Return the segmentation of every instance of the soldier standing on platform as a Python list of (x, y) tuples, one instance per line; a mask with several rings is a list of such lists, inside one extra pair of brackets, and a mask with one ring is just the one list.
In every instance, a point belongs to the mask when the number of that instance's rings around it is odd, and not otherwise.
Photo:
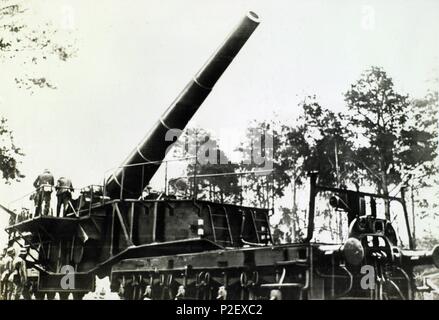
[(43, 202), (44, 202), (44, 210), (43, 214), (46, 215), (49, 213), (52, 188), (54, 185), (54, 178), (48, 169), (45, 169), (43, 173), (38, 176), (34, 183), (34, 187), (37, 189), (38, 197), (38, 204), (35, 215), (37, 216), (41, 214)]
[(63, 177), (62, 177), (58, 179), (57, 184), (55, 188), (56, 189), (57, 201), (57, 209), (56, 211), (57, 217), (60, 217), (61, 205), (63, 208), (63, 215), (65, 215), (65, 211), (67, 208), (69, 202), (72, 198), (72, 194), (70, 193), (74, 191), (74, 189), (71, 180), (67, 178)]
[[(31, 194), (29, 200), (32, 200), (34, 204), (35, 209), (39, 208), (38, 207), (39, 201), (39, 193), (37, 189), (36, 191)], [(37, 215), (37, 209), (34, 214), (35, 215)]]

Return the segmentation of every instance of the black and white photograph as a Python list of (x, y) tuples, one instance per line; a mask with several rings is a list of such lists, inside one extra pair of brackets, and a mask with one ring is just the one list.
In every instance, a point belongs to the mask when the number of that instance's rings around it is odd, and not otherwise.
[(0, 308), (11, 300), (153, 300), (142, 304), (154, 305), (154, 300), (177, 300), (166, 310), (176, 317), (219, 317), (229, 315), (268, 315), (269, 300), (439, 300), (439, 0), (367, 0), (272, 0), (130, 0), (0, 0)]

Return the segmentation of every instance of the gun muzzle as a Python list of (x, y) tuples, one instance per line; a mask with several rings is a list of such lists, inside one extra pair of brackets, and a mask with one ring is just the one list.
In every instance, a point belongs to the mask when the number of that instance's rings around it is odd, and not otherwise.
[(364, 258), (364, 249), (360, 241), (356, 238), (350, 237), (352, 238), (347, 239), (346, 243), (342, 246), (341, 250), (345, 259), (347, 263), (351, 265), (356, 266), (360, 265)]
[(361, 264), (365, 256), (365, 252), (363, 247), (360, 241), (356, 238), (350, 236), (343, 245), (338, 244), (336, 245), (323, 245), (319, 246), (319, 249), (322, 254), (327, 257), (331, 257), (334, 255), (339, 259), (344, 260), (348, 265), (357, 266)]

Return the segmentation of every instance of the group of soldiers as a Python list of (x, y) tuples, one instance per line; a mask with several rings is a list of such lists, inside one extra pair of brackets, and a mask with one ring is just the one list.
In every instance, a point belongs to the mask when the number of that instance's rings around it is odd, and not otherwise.
[(23, 293), (23, 290), (27, 282), (27, 273), (26, 264), (22, 257), (17, 252), (15, 248), (11, 247), (5, 249), (1, 252), (0, 259), (0, 300), (16, 300), (20, 299)]
[(34, 183), (36, 190), (31, 196), (31, 200), (33, 200), (36, 208), (35, 216), (44, 215), (49, 215), (51, 196), (54, 187), (56, 191), (57, 201), (56, 216), (60, 218), (61, 209), (65, 212), (72, 197), (72, 193), (74, 189), (71, 180), (65, 177), (60, 177), (57, 181), (56, 187), (54, 184), (54, 177), (52, 173), (47, 169), (37, 177)]
[[(72, 197), (72, 193), (74, 190), (71, 180), (64, 177), (60, 177), (55, 185), (54, 175), (47, 169), (37, 177), (34, 183), (36, 190), (31, 196), (31, 200), (33, 200), (35, 205), (35, 216), (44, 215), (49, 215), (51, 196), (54, 188), (56, 192), (57, 200), (56, 216), (60, 218), (61, 208), (64, 214)], [(0, 300), (17, 300), (21, 298), (27, 282), (27, 270), (25, 261), (22, 257), (24, 253), (21, 252), (17, 254), (17, 250), (11, 246), (3, 249), (0, 253)], [(29, 216), (28, 210), (25, 212), (17, 213), (14, 217), (12, 214), (10, 224), (19, 222)]]

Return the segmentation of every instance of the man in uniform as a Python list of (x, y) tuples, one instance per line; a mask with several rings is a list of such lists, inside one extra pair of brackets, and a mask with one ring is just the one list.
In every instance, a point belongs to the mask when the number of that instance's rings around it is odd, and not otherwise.
[(41, 213), (43, 202), (44, 200), (44, 215), (47, 215), (49, 213), (51, 193), (52, 193), (52, 188), (54, 185), (54, 178), (48, 169), (45, 169), (44, 172), (37, 177), (34, 183), (34, 187), (36, 188), (39, 195), (38, 198), (38, 205), (36, 209), (36, 214), (34, 215), (38, 215)]
[(9, 214), (9, 225), (11, 226), (17, 223), (18, 222), (17, 219), (18, 213), (17, 215), (17, 211), (15, 208), (13, 211), (9, 212), (10, 216)]
[(5, 267), (6, 261), (5, 262), (6, 252), (6, 248), (4, 248), (0, 254), (0, 300), (3, 300), (4, 298), (4, 287), (6, 286), (6, 282), (3, 281), (2, 278), (3, 273), (6, 269), (6, 265)]
[(61, 217), (60, 216), (61, 207), (63, 207), (63, 215), (65, 215), (65, 211), (67, 208), (69, 202), (72, 198), (71, 192), (73, 192), (74, 188), (73, 188), (71, 180), (67, 178), (63, 177), (62, 177), (58, 179), (57, 184), (55, 188), (56, 189), (57, 201), (57, 209), (56, 211), (57, 217)]
[(219, 287), (218, 293), (217, 300), (226, 300), (227, 298), (227, 291), (225, 286), (220, 286), (222, 287)]
[(177, 293), (175, 297), (175, 300), (184, 300), (186, 295), (186, 291), (184, 286), (182, 285), (180, 285), (178, 289)]
[[(33, 201), (34, 202), (34, 206), (37, 210), (39, 203), (39, 193), (37, 189), (36, 191), (31, 194), (29, 199)], [(35, 214), (36, 215), (37, 215), (36, 211)]]
[(12, 255), (11, 271), (8, 278), (10, 299), (13, 300), (19, 300), (23, 292), (24, 287), (27, 281), (27, 273), (26, 264), (20, 255), (16, 256), (16, 252), (17, 251), (13, 250)]
[(7, 300), (10, 296), (11, 287), (8, 280), (9, 280), (9, 275), (11, 274), (13, 258), (15, 251), (12, 247), (11, 247), (6, 250), (6, 255), (3, 259), (3, 271), (0, 278), (2, 286), (2, 293), (3, 299)]

